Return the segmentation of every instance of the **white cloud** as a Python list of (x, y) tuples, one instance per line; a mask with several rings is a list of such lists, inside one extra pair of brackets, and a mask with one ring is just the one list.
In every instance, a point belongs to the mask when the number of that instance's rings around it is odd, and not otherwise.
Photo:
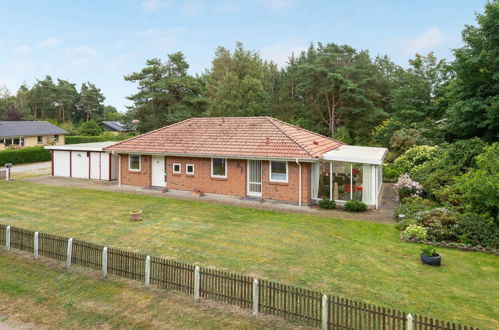
[(302, 51), (307, 49), (308, 45), (296, 39), (290, 39), (282, 42), (267, 46), (262, 49), (260, 53), (264, 59), (268, 59), (274, 61), (280, 67), (285, 66), (288, 62), (290, 56), (294, 53), (295, 56), (298, 56)]
[(153, 11), (167, 8), (171, 6), (171, 2), (170, 1), (152, 0), (148, 0), (143, 2), (142, 1), (141, 6), (142, 8), (147, 11)]
[(12, 49), (13, 56), (14, 55), (19, 56), (23, 56), (28, 54), (30, 52), (31, 48), (30, 46), (26, 45), (21, 45), (23, 46), (18, 46)]
[(53, 47), (61, 43), (61, 40), (57, 38), (53, 37), (50, 37), (36, 44), (35, 46), (40, 47)]
[(176, 28), (168, 29), (164, 30), (156, 28), (152, 28), (147, 30), (136, 33), (139, 37), (143, 37), (151, 43), (158, 49), (163, 51), (169, 49), (173, 46), (178, 42), (179, 35), (186, 29), (182, 28)]
[(398, 46), (403, 53), (413, 55), (416, 53), (426, 52), (435, 50), (435, 48), (455, 41), (459, 39), (459, 36), (447, 34), (438, 28), (431, 28), (412, 38), (398, 38), (393, 40)]
[(65, 53), (66, 55), (71, 56), (93, 56), (98, 54), (98, 52), (94, 49), (90, 47), (84, 46), (80, 46), (72, 48), (66, 50)]
[(271, 9), (278, 10), (286, 8), (291, 6), (295, 4), (296, 0), (261, 0), (260, 3), (266, 7)]

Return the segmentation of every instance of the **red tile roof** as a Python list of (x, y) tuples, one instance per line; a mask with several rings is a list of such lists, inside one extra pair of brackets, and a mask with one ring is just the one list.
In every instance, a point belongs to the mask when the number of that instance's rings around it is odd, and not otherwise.
[(129, 153), (150, 153), (184, 155), (255, 158), (298, 159), (318, 159), (323, 153), (338, 148), (342, 143), (321, 135), (270, 117), (206, 117), (204, 118), (193, 118), (143, 134), (115, 144), (104, 149), (110, 151)]

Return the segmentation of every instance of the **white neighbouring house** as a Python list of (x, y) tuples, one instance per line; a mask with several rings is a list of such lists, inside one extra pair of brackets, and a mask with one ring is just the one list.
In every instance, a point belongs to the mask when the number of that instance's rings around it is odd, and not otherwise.
[(117, 180), (118, 176), (118, 157), (109, 152), (103, 151), (104, 148), (116, 143), (117, 142), (109, 142), (87, 143), (66, 145), (60, 146), (47, 146), (44, 148), (51, 151), (52, 171), (52, 176), (80, 178), (84, 179), (107, 180)]

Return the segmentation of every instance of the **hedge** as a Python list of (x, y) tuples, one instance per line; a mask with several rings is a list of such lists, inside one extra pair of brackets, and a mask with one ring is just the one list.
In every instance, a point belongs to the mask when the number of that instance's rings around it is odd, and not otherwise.
[(12, 163), (13, 165), (40, 162), (47, 161), (51, 160), (50, 150), (45, 150), (44, 147), (36, 147), (28, 147), (20, 149), (14, 150), (9, 149), (0, 151), (0, 166), (4, 167), (6, 163)]
[(131, 137), (132, 136), (128, 135), (122, 134), (124, 135), (114, 135), (116, 136), (111, 135), (89, 136), (66, 136), (65, 139), (65, 143), (68, 144), (90, 143), (97, 142), (116, 141), (120, 141)]

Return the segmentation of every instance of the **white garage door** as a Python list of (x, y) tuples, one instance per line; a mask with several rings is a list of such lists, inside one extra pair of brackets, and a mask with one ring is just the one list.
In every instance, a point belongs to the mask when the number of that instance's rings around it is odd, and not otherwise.
[(77, 178), (87, 178), (88, 180), (89, 174), (89, 158), (86, 151), (73, 151), (71, 152), (72, 156), (72, 177)]
[(53, 166), (54, 176), (60, 176), (69, 177), (70, 173), (70, 152), (68, 151), (58, 151), (54, 150), (53, 153)]

